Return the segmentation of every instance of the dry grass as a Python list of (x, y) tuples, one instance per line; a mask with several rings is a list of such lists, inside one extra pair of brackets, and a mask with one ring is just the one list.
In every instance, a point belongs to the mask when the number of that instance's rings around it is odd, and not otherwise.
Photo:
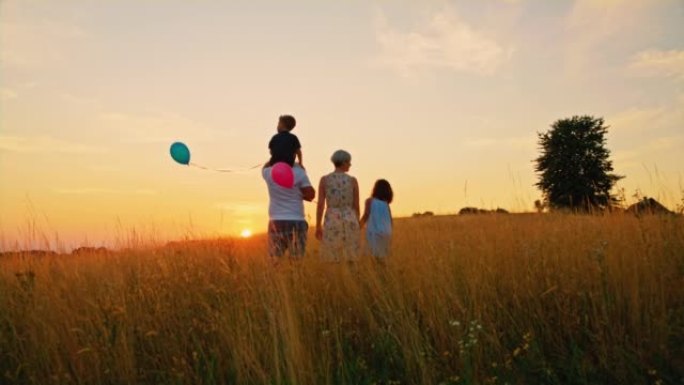
[(271, 266), (264, 256), (263, 240), (207, 242), (151, 250), (139, 249), (114, 254), (29, 258), (0, 258), (0, 383), (43, 384), (184, 384), (464, 384), (681, 383), (684, 373), (684, 219), (669, 217), (511, 215), (420, 219), (398, 221), (393, 256), (384, 266), (366, 259), (353, 265), (323, 263), (315, 257), (315, 244), (305, 261)]

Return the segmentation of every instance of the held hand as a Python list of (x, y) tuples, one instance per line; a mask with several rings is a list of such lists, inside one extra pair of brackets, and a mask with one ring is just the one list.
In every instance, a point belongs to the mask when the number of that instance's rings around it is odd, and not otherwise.
[(319, 227), (317, 227), (316, 230), (315, 235), (318, 240), (322, 240), (323, 236), (323, 230)]

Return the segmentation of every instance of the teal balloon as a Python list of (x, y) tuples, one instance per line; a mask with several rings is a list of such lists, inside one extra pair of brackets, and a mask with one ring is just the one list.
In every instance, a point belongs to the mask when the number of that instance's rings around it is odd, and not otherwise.
[(176, 142), (171, 145), (170, 150), (170, 154), (173, 159), (177, 162), (184, 165), (188, 165), (190, 162), (190, 152), (187, 146), (183, 143), (179, 142)]

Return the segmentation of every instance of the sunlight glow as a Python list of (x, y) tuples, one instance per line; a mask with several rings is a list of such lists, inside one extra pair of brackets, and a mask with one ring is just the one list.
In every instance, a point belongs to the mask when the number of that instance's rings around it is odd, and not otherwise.
[(243, 238), (250, 238), (252, 235), (252, 231), (249, 229), (244, 229), (243, 231), (242, 229), (241, 236)]

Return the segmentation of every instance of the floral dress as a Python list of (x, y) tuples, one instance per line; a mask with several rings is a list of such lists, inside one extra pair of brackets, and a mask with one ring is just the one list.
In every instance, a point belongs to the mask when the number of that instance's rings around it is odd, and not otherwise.
[(324, 177), (324, 183), (326, 194), (326, 209), (323, 230), (323, 241), (322, 254), (323, 258), (333, 260), (349, 260), (354, 259), (359, 255), (360, 241), (360, 232), (359, 219), (353, 207), (354, 201), (354, 187), (353, 178), (345, 173), (334, 172)]

